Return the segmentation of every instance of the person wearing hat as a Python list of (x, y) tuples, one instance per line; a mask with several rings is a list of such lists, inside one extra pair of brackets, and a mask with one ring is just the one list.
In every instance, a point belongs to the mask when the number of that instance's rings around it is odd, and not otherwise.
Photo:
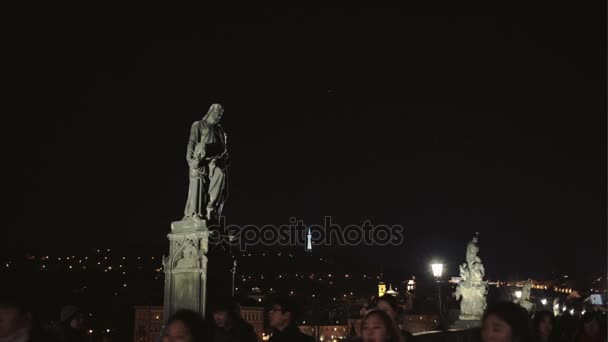
[(220, 298), (211, 309), (212, 315), (211, 341), (216, 342), (257, 342), (258, 340), (253, 328), (251, 325), (241, 318), (237, 308), (237, 304), (230, 298)]

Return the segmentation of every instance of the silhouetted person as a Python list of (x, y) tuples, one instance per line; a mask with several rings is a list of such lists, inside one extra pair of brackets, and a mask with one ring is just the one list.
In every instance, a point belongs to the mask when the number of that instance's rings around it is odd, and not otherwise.
[(525, 309), (517, 304), (509, 302), (502, 302), (489, 307), (484, 314), (482, 322), (481, 335), (482, 342), (531, 342), (530, 325), (530, 321), (528, 313)]
[(60, 312), (60, 320), (58, 323), (51, 327), (51, 332), (59, 342), (84, 342), (86, 339), (84, 328), (84, 316), (80, 308), (74, 305), (65, 305)]
[(162, 342), (204, 342), (208, 341), (207, 336), (208, 334), (206, 330), (204, 321), (201, 315), (197, 312), (190, 310), (183, 309), (177, 311), (167, 320), (165, 328), (163, 332)]
[(297, 326), (296, 322), (299, 317), (300, 310), (299, 306), (294, 301), (280, 298), (274, 301), (274, 302), (269, 311), (269, 326), (275, 330), (269, 341), (272, 342), (314, 342), (313, 338), (301, 332)]
[(575, 338), (575, 342), (606, 342), (606, 332), (604, 327), (602, 323), (606, 321), (606, 317), (598, 312), (588, 312), (582, 316), (579, 323), (579, 327)]
[(0, 288), (0, 341), (21, 342), (51, 342), (56, 340), (42, 331), (40, 327), (36, 322), (34, 311), (31, 304), (33, 300), (31, 294), (26, 294), (27, 290), (23, 290), (20, 286), (14, 285), (2, 284), (2, 288)]
[(549, 311), (543, 310), (535, 313), (533, 320), (533, 335), (536, 342), (556, 342), (555, 331), (555, 318), (553, 313)]
[(219, 301), (211, 310), (213, 319), (211, 333), (211, 342), (257, 342), (257, 337), (253, 328), (251, 325), (241, 318), (238, 312), (236, 303), (233, 302), (232, 299), (224, 298)]
[(363, 342), (379, 342), (383, 341), (392, 342), (403, 342), (405, 338), (401, 333), (394, 321), (386, 312), (378, 309), (367, 311), (361, 322), (361, 337)]
[(413, 342), (414, 338), (413, 335), (408, 331), (402, 328), (398, 322), (398, 318), (400, 311), (396, 298), (390, 295), (384, 295), (376, 300), (376, 308), (386, 313), (391, 318), (403, 337), (403, 341)]

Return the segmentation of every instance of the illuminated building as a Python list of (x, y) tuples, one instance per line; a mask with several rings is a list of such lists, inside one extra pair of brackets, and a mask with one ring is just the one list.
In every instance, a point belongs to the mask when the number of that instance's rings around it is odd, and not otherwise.
[(378, 296), (381, 297), (386, 293), (386, 286), (384, 282), (379, 282), (378, 285)]
[(163, 306), (135, 306), (134, 338), (133, 339), (134, 342), (156, 342), (161, 334), (161, 329), (163, 322)]

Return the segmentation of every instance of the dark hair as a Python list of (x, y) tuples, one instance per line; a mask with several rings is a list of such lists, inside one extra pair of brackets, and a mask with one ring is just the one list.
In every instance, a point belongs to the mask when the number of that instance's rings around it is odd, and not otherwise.
[(376, 299), (376, 306), (380, 301), (384, 301), (388, 303), (393, 310), (397, 313), (399, 310), (398, 304), (396, 298), (391, 295), (386, 295), (386, 294)]
[(484, 322), (490, 315), (494, 315), (504, 321), (510, 326), (513, 340), (521, 342), (531, 342), (530, 325), (530, 321), (528, 313), (524, 308), (517, 304), (509, 302), (501, 302), (489, 307), (484, 314), (482, 322)]
[(201, 315), (197, 312), (190, 310), (186, 309), (182, 309), (177, 311), (172, 315), (171, 315), (167, 321), (166, 326), (168, 326), (175, 321), (179, 321), (185, 324), (193, 338), (193, 341), (197, 342), (201, 342), (205, 340), (207, 334), (204, 321)]
[(211, 308), (210, 312), (213, 313), (223, 311), (227, 313), (233, 320), (239, 317), (238, 313), (237, 304), (232, 297), (220, 297), (215, 301), (211, 303)]
[(606, 334), (604, 323), (606, 319), (601, 312), (587, 312), (580, 318), (579, 325), (577, 328), (576, 337), (577, 338), (584, 334), (584, 325), (591, 322), (595, 321), (598, 325), (599, 331), (600, 336), (604, 337)]
[(535, 336), (538, 341), (539, 337), (539, 327), (541, 323), (545, 318), (549, 318), (550, 321), (553, 328), (553, 330), (551, 333), (552, 336), (555, 335), (555, 318), (552, 312), (546, 310), (543, 310), (536, 312), (534, 316), (533, 317), (533, 330), (532, 332)]
[(400, 341), (401, 337), (401, 333), (393, 320), (388, 314), (383, 311), (376, 309), (374, 309), (367, 312), (361, 321), (360, 330), (363, 337), (363, 328), (367, 320), (372, 316), (378, 316), (383, 323), (385, 327), (387, 337), (386, 341), (392, 342), (396, 342)]
[(301, 306), (294, 300), (289, 298), (283, 297), (279, 297), (274, 299), (271, 303), (271, 305), (276, 305), (280, 306), (283, 313), (287, 312), (291, 312), (291, 324), (297, 320), (301, 317), (302, 311)]

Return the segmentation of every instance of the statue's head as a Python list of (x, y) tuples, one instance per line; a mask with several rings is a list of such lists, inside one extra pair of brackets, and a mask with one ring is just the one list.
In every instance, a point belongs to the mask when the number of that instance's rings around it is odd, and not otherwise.
[(203, 122), (204, 121), (209, 124), (214, 125), (218, 123), (219, 123), (224, 111), (223, 107), (219, 104), (212, 104), (207, 113), (203, 118)]

